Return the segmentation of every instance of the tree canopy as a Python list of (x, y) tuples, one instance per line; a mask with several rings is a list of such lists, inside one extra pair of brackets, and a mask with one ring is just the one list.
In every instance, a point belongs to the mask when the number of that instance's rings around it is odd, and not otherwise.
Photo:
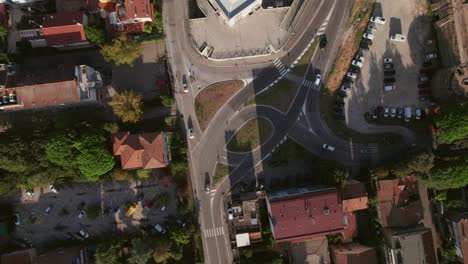
[(117, 65), (127, 65), (132, 66), (135, 60), (142, 55), (142, 48), (141, 43), (133, 40), (128, 37), (124, 34), (121, 34), (115, 38), (109, 43), (103, 45), (100, 51), (102, 55), (107, 62), (113, 62)]
[(125, 123), (136, 123), (141, 119), (143, 114), (143, 110), (142, 95), (131, 90), (127, 90), (116, 94), (109, 103), (109, 105), (112, 109), (115, 115), (121, 119)]
[(449, 109), (445, 112), (442, 112), (440, 116), (436, 119), (436, 124), (440, 131), (438, 134), (438, 139), (443, 143), (450, 144), (454, 142), (468, 137), (468, 107), (457, 107), (453, 109)]
[(100, 46), (105, 40), (105, 33), (103, 29), (99, 27), (95, 26), (87, 26), (86, 28), (85, 26), (85, 31), (86, 39), (90, 42)]
[(98, 264), (117, 264), (122, 263), (122, 259), (121, 248), (122, 246), (120, 242), (113, 242), (111, 243), (103, 243), (99, 244), (96, 250), (95, 255), (95, 263)]
[(429, 188), (438, 189), (447, 189), (460, 188), (468, 185), (468, 154), (459, 158), (444, 162), (432, 168), (428, 176), (423, 177), (423, 181)]

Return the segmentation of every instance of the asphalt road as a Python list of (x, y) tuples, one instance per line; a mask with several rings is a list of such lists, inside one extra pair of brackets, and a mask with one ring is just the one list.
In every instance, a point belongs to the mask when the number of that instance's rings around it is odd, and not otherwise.
[[(201, 56), (193, 47), (188, 31), (186, 1), (165, 0), (163, 6), (163, 15), (167, 40), (168, 59), (172, 68), (177, 104), (184, 117), (184, 125), (193, 124), (195, 139), (188, 139), (190, 153), (189, 157), (193, 188), (199, 207), (199, 215), (206, 263), (232, 263), (233, 259), (226, 222), (224, 197), (237, 182), (254, 180), (253, 168), (269, 156), (279, 144), (289, 137), (318, 155), (337, 160), (347, 165), (355, 165), (365, 160), (380, 160), (381, 146), (356, 144), (339, 139), (328, 128), (321, 118), (319, 110), (320, 89), (301, 86), (290, 108), (286, 114), (270, 107), (260, 106), (241, 107), (247, 100), (269, 85), (281, 75), (273, 63), (278, 58), (284, 66), (291, 65), (303, 51), (320, 29), (325, 29), (328, 41), (327, 47), (314, 55), (304, 79), (312, 81), (318, 71), (325, 77), (334, 59), (351, 8), (349, 0), (311, 0), (299, 20), (294, 31), (282, 50), (271, 56), (266, 57), (221, 61), (211, 61)], [(194, 94), (191, 86), (187, 94), (180, 93), (182, 76), (192, 73), (197, 80), (209, 83), (241, 77), (241, 79), (254, 80), (232, 97), (216, 114), (204, 132), (200, 131), (196, 121), (194, 106)], [(271, 121), (274, 127), (274, 134), (265, 144), (249, 153), (232, 153), (226, 151), (225, 146), (228, 138), (232, 137), (237, 129), (249, 119), (257, 116), (264, 117)], [(234, 166), (229, 176), (220, 182), (217, 187), (206, 194), (205, 190), (206, 177), (211, 179), (217, 162), (228, 164)], [(321, 147), (325, 143), (334, 145), (338, 151), (324, 153)]]

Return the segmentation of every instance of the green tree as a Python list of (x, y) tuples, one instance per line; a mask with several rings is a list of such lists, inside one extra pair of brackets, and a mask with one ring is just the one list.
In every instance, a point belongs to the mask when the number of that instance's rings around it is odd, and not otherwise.
[(85, 31), (86, 39), (90, 42), (100, 46), (105, 40), (105, 34), (104, 30), (100, 27), (94, 26), (87, 26), (86, 28), (85, 26)]
[(172, 258), (171, 246), (171, 241), (166, 239), (160, 239), (150, 244), (154, 245), (153, 256), (153, 260), (157, 263), (166, 263), (168, 260)]
[(109, 103), (109, 105), (112, 109), (115, 115), (121, 119), (125, 123), (135, 123), (139, 121), (142, 117), (143, 113), (142, 106), (143, 108), (142, 95), (131, 90), (128, 90), (115, 94), (112, 99)]
[(440, 142), (450, 144), (454, 142), (468, 137), (468, 107), (464, 106), (462, 107), (457, 107), (453, 109), (450, 109), (440, 115), (436, 120), (436, 126), (441, 130), (438, 134), (438, 138)]
[(430, 188), (441, 190), (446, 189), (450, 189), (461, 188), (468, 185), (468, 157), (465, 156), (458, 159), (438, 164), (431, 170), (429, 174), (422, 178), (423, 182)]
[(132, 245), (131, 250), (131, 256), (127, 259), (128, 263), (133, 264), (145, 264), (150, 260), (152, 255), (153, 255), (153, 250), (150, 244), (146, 241), (141, 238), (134, 238), (131, 242)]
[(136, 171), (137, 176), (141, 179), (145, 180), (150, 178), (151, 176), (151, 171), (153, 170), (144, 169), (140, 169)]
[(185, 229), (178, 226), (171, 228), (170, 232), (170, 236), (171, 240), (175, 242), (178, 245), (185, 245), (189, 243), (190, 241), (191, 236), (189, 232)]
[(428, 173), (432, 169), (434, 165), (435, 157), (432, 152), (424, 151), (425, 152), (414, 153), (410, 152), (408, 155), (408, 158), (406, 158), (397, 163), (393, 166), (391, 171), (396, 177), (400, 178), (409, 175), (423, 175)]
[(118, 264), (122, 263), (122, 252), (121, 254), (122, 245), (118, 242), (113, 242), (111, 243), (103, 243), (99, 244), (96, 250), (95, 257), (95, 263), (98, 264)]
[(170, 107), (173, 105), (174, 105), (175, 101), (174, 99), (170, 97), (165, 95), (161, 95), (160, 98), (163, 105), (163, 106)]
[(154, 20), (155, 26), (157, 30), (157, 33), (163, 33), (163, 22), (162, 17), (159, 11), (155, 10), (154, 15)]
[(3, 42), (6, 37), (7, 37), (8, 31), (5, 26), (1, 25), (0, 26), (0, 37)]
[(77, 154), (74, 149), (73, 142), (63, 134), (57, 134), (52, 136), (47, 143), (45, 150), (46, 156), (48, 160), (52, 163), (60, 166), (64, 168), (71, 168), (75, 166), (75, 162)]
[(117, 65), (122, 65), (127, 64), (125, 65), (133, 66), (134, 61), (142, 55), (142, 47), (140, 42), (134, 41), (132, 40), (124, 34), (122, 34), (115, 38), (109, 43), (103, 45), (100, 51), (104, 59), (108, 62), (113, 62)]

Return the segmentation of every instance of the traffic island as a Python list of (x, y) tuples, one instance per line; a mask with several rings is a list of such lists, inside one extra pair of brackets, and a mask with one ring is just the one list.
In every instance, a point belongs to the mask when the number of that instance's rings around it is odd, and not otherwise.
[(260, 146), (264, 143), (271, 137), (273, 130), (272, 124), (267, 120), (263, 118), (253, 118), (246, 122), (228, 142), (226, 147), (228, 151), (237, 152), (249, 152), (255, 149)]
[(281, 79), (277, 84), (270, 88), (266, 91), (257, 95), (246, 102), (244, 106), (247, 106), (255, 104), (260, 105), (266, 105), (271, 106), (285, 113), (287, 112), (291, 103), (294, 99), (297, 93), (298, 89), (298, 85), (292, 81), (288, 79)]

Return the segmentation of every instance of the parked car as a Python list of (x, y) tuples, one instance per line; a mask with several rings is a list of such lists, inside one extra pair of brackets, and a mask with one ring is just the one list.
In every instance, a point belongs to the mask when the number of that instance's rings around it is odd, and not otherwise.
[(363, 64), (361, 61), (357, 60), (353, 60), (352, 63), (352, 65), (360, 68), (364, 65)]
[(403, 109), (401, 108), (397, 108), (397, 118), (401, 119), (403, 115)]
[(349, 71), (348, 71), (346, 75), (347, 76), (353, 79), (356, 79), (357, 78), (357, 74), (353, 72)]
[(81, 228), (79, 232), (79, 233), (82, 237), (86, 239), (87, 237), (88, 239), (90, 235), (89, 234), (89, 233), (82, 228)]
[(419, 95), (428, 95), (428, 90), (426, 89), (420, 89), (419, 91)]
[(385, 18), (377, 16), (372, 16), (370, 19), (371, 22), (379, 24), (383, 24), (381, 25), (385, 24), (386, 21)]
[(387, 63), (392, 63), (392, 58), (384, 58), (384, 64)]
[(57, 194), (58, 193), (59, 193), (58, 187), (57, 189), (54, 185), (50, 185), (49, 187), (52, 192)]
[(384, 83), (392, 84), (393, 83), (396, 81), (395, 78), (391, 77), (389, 78), (384, 78)]
[(84, 217), (82, 216), (85, 216), (86, 212), (83, 210), (81, 210), (78, 215), (78, 219), (79, 217), (80, 219)]
[(417, 120), (421, 119), (422, 113), (422, 109), (420, 108), (416, 108), (415, 111), (415, 119)]
[(233, 220), (233, 211), (231, 207), (229, 207), (228, 210), (228, 220)]
[(19, 226), (21, 223), (20, 217), (18, 213), (15, 213), (13, 216), (14, 224), (17, 226)]
[(157, 229), (155, 230), (162, 234), (165, 234), (167, 230), (166, 229), (163, 225), (159, 224), (156, 224), (154, 227), (154, 229)]
[(126, 217), (130, 217), (135, 211), (138, 206), (138, 204), (136, 203), (132, 203), (128, 209), (125, 214)]
[(398, 34), (394, 34), (392, 35), (391, 35), (390, 39), (393, 41), (403, 42), (406, 41), (406, 37), (404, 35)]
[(412, 116), (412, 110), (410, 106), (406, 106), (404, 109), (404, 120), (405, 122), (409, 122)]
[(205, 185), (205, 192), (208, 193), (210, 192), (210, 182), (206, 182)]
[(50, 205), (42, 212), (46, 215), (50, 215), (49, 214), (53, 207), (54, 206)]
[(396, 71), (395, 73), (395, 70), (388, 70), (384, 71), (384, 76), (390, 76), (395, 75)]
[(363, 50), (369, 50), (369, 44), (365, 41), (361, 41), (360, 44), (360, 48)]
[(361, 55), (356, 55), (355, 58), (355, 60), (357, 60), (361, 62), (364, 62), (365, 60), (365, 58)]
[(363, 36), (364, 38), (372, 40), (374, 39), (374, 37), (372, 33), (364, 33)]
[(393, 107), (391, 108), (390, 109), (390, 116), (392, 117), (396, 117), (397, 113), (397, 109)]
[(383, 89), (386, 93), (387, 92), (391, 91), (396, 90), (396, 86), (394, 85), (384, 85)]
[(437, 54), (435, 53), (426, 53), (425, 55), (425, 59), (428, 60), (435, 59), (437, 58)]
[(371, 115), (372, 119), (378, 119), (378, 112), (376, 108), (372, 108), (371, 111)]
[(336, 148), (332, 146), (327, 144), (323, 144), (322, 148), (325, 150), (332, 151), (332, 153), (335, 149)]
[(350, 87), (346, 86), (347, 85), (342, 85), (340, 89), (340, 90), (346, 94), (350, 94), (351, 92), (351, 91)]
[(320, 74), (316, 74), (315, 78), (314, 83), (315, 86), (319, 86), (321, 82), (321, 76)]
[(389, 117), (390, 113), (390, 108), (388, 107), (384, 107), (384, 117)]
[(368, 30), (372, 32), (375, 31), (376, 31), (376, 29), (375, 24), (371, 23), (369, 23), (367, 27)]
[(384, 69), (393, 69), (393, 63), (389, 62), (385, 62), (387, 63), (384, 63)]

